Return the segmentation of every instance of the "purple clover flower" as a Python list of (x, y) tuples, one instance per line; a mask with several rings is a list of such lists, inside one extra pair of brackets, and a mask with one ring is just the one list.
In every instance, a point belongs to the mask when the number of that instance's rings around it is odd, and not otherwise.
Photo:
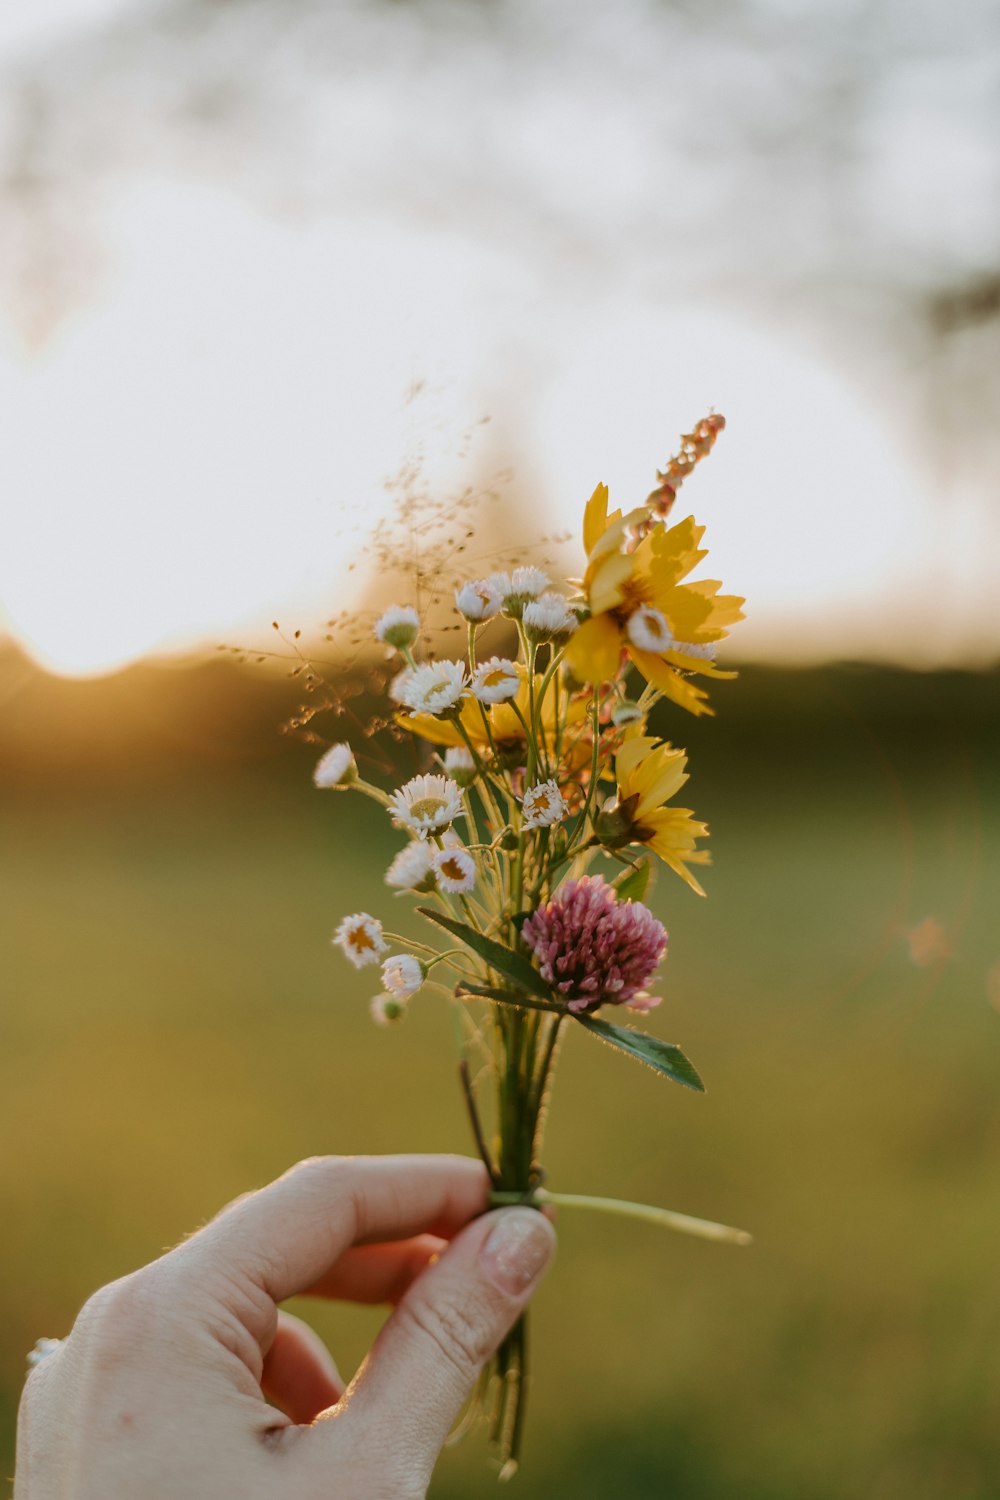
[(667, 948), (668, 933), (646, 906), (637, 902), (619, 903), (615, 893), (599, 875), (565, 883), (551, 901), (538, 908), (524, 923), (520, 934), (538, 960), (541, 975), (565, 1000), (569, 1010), (577, 1014), (592, 1011), (605, 1003), (632, 1005), (634, 1009), (647, 1010), (657, 1001), (644, 993), (643, 986), (648, 982)]

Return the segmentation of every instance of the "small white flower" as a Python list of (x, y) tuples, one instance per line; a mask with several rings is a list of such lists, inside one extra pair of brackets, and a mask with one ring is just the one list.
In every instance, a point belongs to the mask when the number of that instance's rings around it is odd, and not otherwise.
[(62, 1340), (54, 1338), (39, 1338), (30, 1352), (26, 1356), (28, 1366), (34, 1368), (57, 1350)]
[(380, 617), (375, 624), (374, 631), (378, 640), (392, 647), (399, 649), (409, 647), (416, 639), (419, 629), (420, 621), (416, 610), (409, 606), (390, 606)]
[(465, 788), (472, 784), (476, 778), (477, 770), (473, 756), (467, 748), (462, 746), (448, 748), (444, 757), (445, 772), (452, 777), (460, 787)]
[(353, 752), (349, 744), (337, 743), (330, 747), (324, 754), (316, 766), (313, 775), (314, 784), (317, 788), (324, 789), (348, 787), (358, 779), (358, 771)]
[(444, 830), (458, 817), (463, 815), (460, 789), (454, 781), (443, 775), (425, 774), (413, 778), (391, 796), (389, 810), (397, 824), (408, 827), (421, 838)]
[(441, 836), (441, 844), (446, 848), (451, 848), (464, 849), (465, 845), (462, 839), (458, 833), (454, 828), (448, 828)]
[(667, 619), (659, 610), (643, 605), (629, 616), (626, 627), (630, 642), (641, 650), (661, 655), (674, 647), (674, 639)]
[(529, 829), (550, 826), (558, 822), (566, 815), (567, 807), (565, 800), (555, 780), (549, 780), (532, 787), (525, 792), (522, 803), (522, 809), (524, 817), (524, 827)]
[(360, 968), (377, 961), (389, 946), (383, 936), (382, 923), (367, 913), (362, 912), (345, 917), (338, 927), (332, 940), (334, 944), (339, 945), (355, 967)]
[(496, 703), (516, 697), (521, 685), (521, 681), (516, 664), (508, 659), (494, 657), (476, 667), (470, 686), (471, 694), (480, 701), (486, 703)]
[(424, 966), (413, 955), (392, 955), (382, 964), (382, 981), (387, 993), (398, 1000), (407, 1000), (422, 987), (426, 973)]
[(500, 610), (504, 596), (491, 578), (465, 583), (455, 594), (456, 607), (466, 620), (474, 623), (492, 619)]
[(399, 700), (411, 709), (412, 714), (424, 713), (440, 714), (452, 707), (464, 696), (467, 687), (466, 668), (462, 662), (446, 660), (422, 665), (411, 671), (399, 689)]
[(547, 575), (539, 569), (531, 566), (517, 567), (510, 574), (500, 573), (492, 575), (489, 581), (501, 595), (503, 600), (503, 613), (512, 618), (519, 618), (525, 604), (541, 595), (550, 583)]
[(546, 590), (550, 581), (547, 575), (541, 570), (532, 566), (516, 567), (511, 574), (511, 593), (526, 599), (535, 599)]
[(432, 856), (432, 863), (440, 889), (450, 894), (468, 893), (474, 889), (477, 877), (476, 863), (470, 853), (463, 848), (444, 848), (436, 851)]
[(578, 621), (576, 615), (569, 610), (564, 599), (559, 594), (549, 592), (525, 604), (522, 617), (526, 633), (530, 639), (540, 642), (550, 640), (565, 641), (577, 627)]
[(386, 884), (399, 890), (430, 889), (432, 885), (431, 855), (427, 845), (421, 839), (414, 839), (397, 853), (386, 872), (384, 879)]
[(405, 1002), (392, 995), (386, 994), (379, 994), (373, 997), (370, 1006), (370, 1015), (377, 1025), (387, 1026), (403, 1018), (406, 1010)]

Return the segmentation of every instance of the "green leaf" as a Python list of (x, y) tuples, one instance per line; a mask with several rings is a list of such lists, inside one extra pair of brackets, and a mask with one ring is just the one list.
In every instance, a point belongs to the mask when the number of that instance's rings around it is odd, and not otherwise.
[(544, 979), (525, 956), (486, 936), (470, 926), (442, 913), (423, 907), (417, 907), (418, 912), (427, 919), (444, 928), (462, 941), (498, 972), (529, 993), (551, 1001), (551, 991)]
[(468, 997), (489, 999), (514, 1006), (540, 1010), (565, 1016), (569, 1014), (565, 1008), (552, 1003), (543, 1002), (493, 986), (480, 985), (467, 981), (462, 981), (456, 986), (455, 993), (459, 998)]
[(680, 1048), (643, 1032), (613, 1025), (593, 1015), (581, 1015), (576, 1018), (580, 1024), (609, 1045), (636, 1058), (658, 1072), (689, 1088), (704, 1092), (704, 1084), (694, 1067)]
[(635, 865), (616, 880), (614, 886), (619, 901), (642, 901), (649, 887), (652, 870), (652, 861), (648, 859), (641, 859)]

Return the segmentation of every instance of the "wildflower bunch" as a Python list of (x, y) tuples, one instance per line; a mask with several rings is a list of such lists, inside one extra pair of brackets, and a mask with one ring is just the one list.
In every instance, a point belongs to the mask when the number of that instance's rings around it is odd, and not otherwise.
[[(613, 1007), (644, 1015), (660, 1002), (653, 987), (668, 945), (667, 929), (643, 902), (657, 861), (703, 896), (693, 870), (708, 865), (707, 826), (674, 800), (688, 780), (686, 754), (654, 731), (649, 717), (662, 699), (696, 716), (711, 713), (704, 681), (734, 676), (716, 665), (717, 650), (741, 615), (741, 599), (721, 593), (718, 581), (689, 578), (704, 557), (703, 528), (690, 517), (670, 525), (667, 518), (681, 483), (714, 443), (724, 421), (713, 415), (687, 434), (644, 504), (610, 510), (607, 486), (597, 486), (583, 514), (584, 571), (579, 582), (559, 582), (532, 566), (461, 582), (454, 595), (466, 648), (457, 660), (433, 660), (422, 650), (420, 613), (406, 604), (385, 610), (374, 633), (398, 666), (389, 688), (397, 728), (425, 746), (427, 769), (389, 792), (363, 779), (348, 745), (332, 745), (315, 769), (316, 786), (361, 792), (378, 802), (403, 840), (384, 877), (395, 894), (416, 896), (431, 933), (426, 943), (395, 935), (367, 911), (343, 917), (333, 939), (354, 966), (381, 965), (381, 990), (371, 1003), (375, 1021), (387, 1026), (435, 991), (452, 999), (462, 1032), (460, 1072), (474, 1137), (492, 1183), (494, 1203), (588, 1203), (544, 1188), (540, 1156), (545, 1109), (560, 1040), (568, 1028), (579, 1028), (688, 1088), (702, 1090), (700, 1076), (679, 1047), (598, 1014)], [(506, 1473), (516, 1465), (522, 1429), (526, 1348), (523, 1322), (495, 1358), (493, 1434)], [(589, 1200), (590, 1206), (615, 1209), (714, 1238), (741, 1239), (737, 1231), (645, 1206)]]

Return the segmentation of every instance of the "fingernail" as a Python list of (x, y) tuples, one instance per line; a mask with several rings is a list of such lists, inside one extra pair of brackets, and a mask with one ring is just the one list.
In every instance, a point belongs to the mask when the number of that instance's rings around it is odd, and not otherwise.
[(489, 1277), (501, 1290), (511, 1295), (520, 1295), (538, 1278), (551, 1259), (555, 1244), (553, 1231), (541, 1214), (534, 1209), (512, 1208), (502, 1212), (480, 1252), (482, 1266)]

